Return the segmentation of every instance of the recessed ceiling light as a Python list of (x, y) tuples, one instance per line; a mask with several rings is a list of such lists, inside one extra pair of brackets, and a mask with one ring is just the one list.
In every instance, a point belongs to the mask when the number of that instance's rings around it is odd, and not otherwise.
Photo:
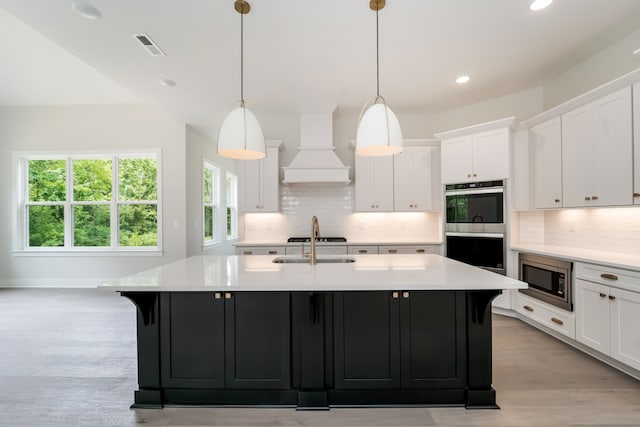
[(71, 8), (77, 13), (83, 17), (89, 19), (93, 19), (93, 20), (97, 19), (101, 17), (101, 12), (95, 7), (89, 3), (83, 0), (73, 0), (71, 4)]
[(172, 80), (168, 79), (161, 79), (157, 81), (159, 82), (159, 84), (165, 87), (172, 87), (176, 86), (176, 82)]
[(468, 75), (462, 75), (457, 78), (456, 79), (456, 83), (460, 84), (464, 84), (468, 82), (470, 80), (470, 76)]
[(530, 4), (530, 9), (533, 11), (538, 11), (543, 9), (549, 6), (553, 1), (554, 0), (533, 0)]

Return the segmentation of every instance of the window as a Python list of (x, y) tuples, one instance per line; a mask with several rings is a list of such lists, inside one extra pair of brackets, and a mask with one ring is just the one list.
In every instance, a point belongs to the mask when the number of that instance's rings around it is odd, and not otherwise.
[(23, 220), (21, 225), (22, 247), (27, 250), (50, 250), (54, 249), (71, 250), (159, 250), (159, 209), (158, 198), (159, 154), (140, 154), (99, 154), (49, 155), (27, 154), (19, 157), (20, 183), (20, 206)]
[(238, 237), (237, 216), (238, 218), (237, 197), (237, 176), (231, 173), (227, 172), (226, 177), (226, 229), (227, 239), (234, 239)]
[(220, 240), (219, 234), (216, 230), (216, 222), (218, 218), (218, 211), (220, 203), (219, 179), (219, 171), (214, 165), (207, 161), (204, 161), (203, 166), (203, 217), (204, 245), (210, 244)]

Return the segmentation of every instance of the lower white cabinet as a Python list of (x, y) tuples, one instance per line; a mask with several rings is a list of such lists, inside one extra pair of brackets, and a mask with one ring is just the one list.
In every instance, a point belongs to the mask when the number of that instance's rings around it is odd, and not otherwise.
[(541, 301), (518, 292), (516, 298), (516, 304), (515, 309), (519, 314), (566, 336), (575, 340), (576, 333), (575, 329), (576, 317), (574, 313), (559, 309)]
[(348, 246), (348, 254), (356, 255), (373, 254), (377, 254), (379, 253), (379, 249), (377, 245), (360, 245), (358, 246)]
[(386, 245), (382, 246), (379, 246), (379, 254), (429, 254), (438, 253), (439, 246), (435, 245), (416, 245), (418, 246), (410, 245)]
[[(640, 325), (640, 273), (602, 267), (600, 275), (594, 275), (598, 270), (598, 266), (583, 264), (577, 264), (575, 286), (576, 340), (596, 350), (636, 369), (640, 370), (640, 334), (637, 329)], [(597, 281), (586, 280), (585, 277)], [(626, 288), (622, 290), (619, 286)]]
[(285, 246), (260, 246), (250, 247), (247, 246), (243, 247), (236, 247), (236, 255), (285, 255)]
[[(331, 246), (316, 245), (316, 254), (321, 255), (347, 255), (347, 246), (343, 245), (329, 245)], [(303, 249), (301, 245), (294, 246), (286, 246), (286, 255), (302, 255), (302, 251)], [(311, 247), (310, 243), (304, 243), (304, 252), (308, 254), (311, 252)]]

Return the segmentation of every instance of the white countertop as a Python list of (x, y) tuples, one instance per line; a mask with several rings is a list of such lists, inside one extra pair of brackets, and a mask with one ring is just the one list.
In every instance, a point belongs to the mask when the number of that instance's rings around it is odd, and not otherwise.
[(543, 244), (521, 243), (516, 243), (511, 245), (511, 250), (530, 253), (557, 257), (566, 259), (572, 261), (589, 263), (634, 270), (640, 270), (640, 256), (636, 255), (630, 255), (618, 253), (584, 249), (561, 246)]
[[(317, 242), (317, 246), (409, 246), (432, 245), (441, 245), (443, 241), (432, 241), (402, 242), (392, 241), (394, 242), (366, 241), (349, 241), (345, 242)], [(280, 242), (248, 241), (240, 241), (233, 244), (237, 247), (253, 246), (254, 247), (269, 246), (298, 246), (302, 245), (302, 242), (288, 242), (286, 241)], [(305, 246), (309, 245), (309, 242), (304, 242)]]
[[(528, 284), (434, 254), (413, 254), (409, 255), (353, 255), (354, 263), (320, 263), (314, 266), (307, 264), (277, 264), (272, 262), (274, 255), (235, 256), (195, 256), (133, 275), (101, 284), (99, 288), (118, 291), (329, 291), (370, 290), (477, 290), (500, 289), (525, 289)], [(318, 259), (331, 258), (336, 256), (318, 256)], [(283, 258), (300, 258), (297, 256), (287, 256)]]

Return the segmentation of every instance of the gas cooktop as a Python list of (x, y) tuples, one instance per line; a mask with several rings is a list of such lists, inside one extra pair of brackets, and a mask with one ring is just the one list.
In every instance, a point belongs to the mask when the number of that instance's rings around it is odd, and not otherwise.
[[(316, 237), (316, 242), (347, 242), (346, 238), (342, 237)], [(289, 243), (294, 243), (299, 242), (303, 243), (310, 242), (310, 237), (291, 237), (287, 239)]]

